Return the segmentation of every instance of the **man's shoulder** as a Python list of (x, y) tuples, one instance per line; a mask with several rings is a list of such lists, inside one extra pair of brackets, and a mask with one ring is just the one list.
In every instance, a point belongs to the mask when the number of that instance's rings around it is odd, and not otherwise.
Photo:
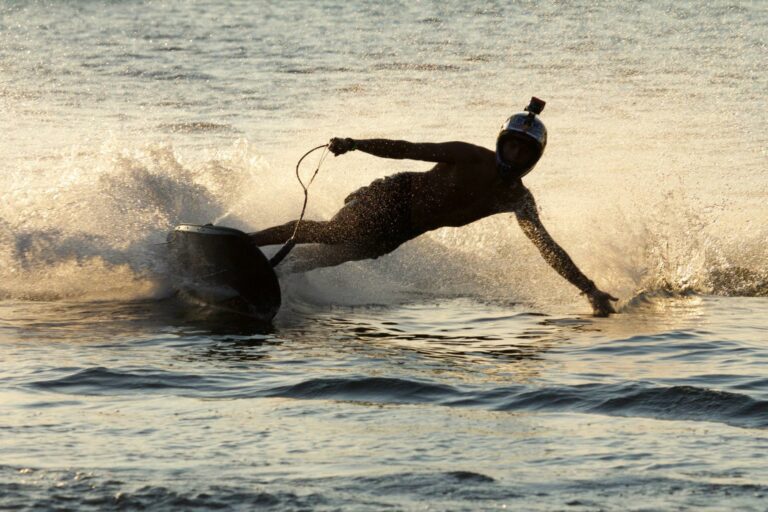
[(468, 151), (473, 153), (477, 160), (489, 161), (495, 163), (495, 151), (485, 147), (479, 145), (468, 143), (464, 143), (468, 146)]
[(515, 180), (514, 182), (506, 183), (500, 187), (496, 195), (498, 208), (504, 212), (515, 212), (524, 207), (532, 199), (532, 195), (529, 189), (523, 185), (522, 180)]
[(457, 158), (452, 167), (465, 179), (470, 179), (474, 182), (488, 183), (494, 179), (497, 174), (495, 156), (495, 152), (481, 146), (463, 142), (456, 142), (457, 153), (461, 153), (461, 158)]
[(495, 160), (495, 152), (482, 146), (467, 142), (461, 141), (452, 141), (442, 143), (442, 145), (453, 153), (462, 157), (459, 160), (467, 162), (471, 162)]

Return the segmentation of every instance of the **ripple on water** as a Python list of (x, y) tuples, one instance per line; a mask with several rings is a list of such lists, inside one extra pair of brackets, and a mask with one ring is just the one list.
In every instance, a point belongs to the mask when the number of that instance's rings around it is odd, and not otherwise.
[(113, 370), (102, 367), (94, 367), (80, 370), (60, 378), (33, 381), (26, 385), (32, 388), (82, 395), (111, 395), (133, 393), (139, 393), (144, 394), (148, 392), (174, 390), (193, 390), (203, 393), (217, 391), (224, 391), (231, 388), (221, 385), (221, 380), (227, 380), (224, 376), (209, 376), (205, 377), (186, 373), (164, 371), (153, 369), (135, 369), (131, 371)]
[(480, 408), (503, 411), (565, 411), (674, 420), (718, 422), (748, 428), (768, 428), (768, 401), (756, 399), (741, 393), (721, 391), (695, 386), (660, 386), (643, 382), (627, 382), (615, 384), (591, 383), (569, 386), (550, 386), (538, 387), (518, 385), (482, 389), (474, 386), (459, 387), (423, 380), (361, 376), (304, 379), (289, 385), (271, 386), (246, 375), (204, 376), (150, 369), (119, 371), (100, 367), (80, 370), (60, 378), (34, 381), (27, 384), (31, 388), (80, 395), (115, 395), (158, 392), (186, 396), (226, 399), (277, 397), (304, 400), (318, 399), (388, 404), (430, 404), (443, 406)]
[(499, 480), (482, 473), (467, 471), (388, 472), (377, 476), (261, 479), (247, 483), (233, 482), (225, 485), (202, 482), (190, 482), (172, 487), (161, 483), (129, 483), (90, 471), (54, 470), (0, 466), (0, 505), (6, 510), (24, 509), (97, 511), (106, 509), (131, 510), (296, 510), (337, 509), (374, 510), (411, 508), (418, 504), (431, 508), (457, 510), (477, 510), (477, 500), (485, 501), (485, 507), (515, 505), (531, 510), (588, 509), (625, 510), (627, 498), (642, 499), (646, 508), (707, 507), (712, 499), (725, 500), (733, 510), (754, 510), (755, 500), (768, 496), (768, 486), (757, 483), (720, 483), (712, 481), (692, 481), (686, 478), (652, 477), (638, 475), (599, 479), (579, 478), (563, 480), (553, 479), (531, 486), (513, 479), (509, 481)]
[(184, 489), (173, 489), (160, 485), (131, 485), (119, 480), (106, 479), (91, 472), (0, 467), (0, 507), (4, 510), (28, 509), (41, 510), (78, 510), (82, 511), (111, 509), (124, 510), (259, 510), (266, 508), (283, 510), (312, 509), (328, 502), (322, 496), (309, 493), (302, 495), (286, 490), (260, 490), (252, 486), (240, 488), (231, 486), (210, 485), (198, 486), (191, 485)]

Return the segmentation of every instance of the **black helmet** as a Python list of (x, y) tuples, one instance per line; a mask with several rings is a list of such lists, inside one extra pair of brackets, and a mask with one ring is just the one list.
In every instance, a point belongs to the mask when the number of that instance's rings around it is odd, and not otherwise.
[[(546, 146), (547, 138), (547, 132), (544, 125), (537, 116), (544, 108), (545, 102), (533, 96), (525, 109), (526, 113), (519, 113), (512, 116), (503, 124), (497, 139), (496, 150), (496, 160), (498, 168), (503, 177), (507, 179), (517, 179), (521, 178), (530, 172), (541, 157)], [(516, 140), (520, 142), (525, 150), (521, 156), (513, 161), (505, 160), (502, 150), (505, 143), (510, 140)]]

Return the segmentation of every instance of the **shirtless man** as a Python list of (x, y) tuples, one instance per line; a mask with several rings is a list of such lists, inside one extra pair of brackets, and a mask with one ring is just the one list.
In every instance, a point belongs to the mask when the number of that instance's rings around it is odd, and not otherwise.
[[(546, 144), (546, 128), (537, 116), (543, 109), (545, 102), (533, 97), (526, 111), (510, 117), (503, 126), (497, 140), (496, 151), (464, 142), (430, 143), (413, 143), (399, 140), (332, 138), (328, 149), (337, 156), (355, 150), (383, 158), (419, 160), (436, 163), (428, 172), (405, 172), (379, 179), (349, 195), (340, 211), (330, 221), (302, 221), (294, 241), (298, 243), (324, 244), (326, 251), (300, 270), (334, 265), (353, 260), (376, 258), (394, 250), (402, 244), (428, 231), (448, 226), (463, 226), (494, 214), (513, 212), (526, 236), (533, 242), (549, 265), (587, 296), (596, 316), (607, 316), (615, 311), (610, 301), (618, 300), (600, 289), (581, 272), (568, 255), (552, 238), (541, 223), (532, 193), (522, 184), (521, 178), (531, 171), (542, 155)], [(296, 220), (251, 234), (257, 246), (284, 244), (293, 234)]]

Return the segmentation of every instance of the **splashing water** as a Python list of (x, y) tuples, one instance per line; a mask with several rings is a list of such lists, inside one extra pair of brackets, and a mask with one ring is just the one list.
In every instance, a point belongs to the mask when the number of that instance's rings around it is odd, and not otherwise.
[[(533, 91), (550, 100), (545, 117), (552, 138), (547, 154), (529, 180), (548, 228), (589, 276), (627, 301), (641, 292), (690, 292), (729, 295), (767, 294), (765, 180), (765, 74), (755, 67), (764, 26), (742, 31), (730, 42), (702, 35), (683, 41), (674, 34), (683, 27), (714, 31), (759, 19), (753, 7), (711, 6), (699, 13), (660, 8), (666, 23), (648, 25), (646, 7), (628, 11), (625, 19), (614, 20), (611, 8), (595, 9), (586, 22), (603, 40), (577, 28), (568, 50), (563, 54), (563, 28), (579, 17), (541, 7), (532, 18), (493, 9), (475, 9), (469, 22), (461, 8), (439, 16), (441, 30), (416, 36), (410, 53), (399, 54), (379, 37), (347, 47), (356, 54), (360, 69), (339, 66), (343, 54), (327, 54), (304, 43), (322, 29), (326, 14), (321, 9), (305, 35), (287, 31), (281, 47), (273, 47), (272, 29), (257, 22), (263, 14), (251, 11), (252, 23), (229, 23), (230, 37), (206, 35), (196, 26), (157, 25), (156, 32), (137, 39), (125, 6), (114, 6), (110, 16), (94, 24), (101, 14), (84, 5), (62, 7), (42, 32), (23, 20), (44, 16), (40, 5), (5, 7), (4, 55), (8, 65), (2, 98), (17, 123), (0, 152), (6, 158), (0, 182), (4, 190), (0, 218), (0, 296), (12, 298), (155, 297), (167, 294), (161, 244), (174, 224), (215, 222), (251, 231), (297, 217), (301, 194), (289, 171), (301, 151), (334, 135), (375, 136), (424, 140), (462, 139), (492, 146), (495, 126)], [(354, 296), (362, 303), (391, 300), (417, 290), (439, 296), (466, 295), (483, 299), (521, 301), (547, 308), (579, 301), (576, 292), (548, 269), (508, 216), (498, 216), (465, 228), (436, 231), (377, 261), (347, 264), (342, 269), (317, 271), (299, 284), (325, 291), (329, 303)], [(329, 218), (348, 192), (385, 173), (429, 168), (424, 163), (383, 161), (354, 153), (328, 162), (310, 199), (309, 217)], [(508, 46), (495, 45), (505, 15), (536, 27), (540, 52), (528, 54), (503, 30)], [(465, 24), (458, 33), (496, 34), (455, 49), (449, 35), (460, 18)], [(38, 56), (38, 71), (29, 71), (19, 54), (35, 45), (52, 50)], [(376, 11), (364, 8), (348, 13), (350, 24), (376, 25)], [(230, 44), (253, 29), (266, 38), (238, 51)], [(503, 82), (514, 75), (527, 92), (467, 84)], [(294, 8), (285, 6), (272, 13), (282, 23), (296, 18)], [(656, 38), (659, 47), (629, 52), (647, 38)], [(431, 63), (427, 52), (442, 47), (443, 60)], [(267, 93), (269, 83), (284, 84), (282, 95)], [(413, 6), (412, 19), (433, 23)], [(117, 77), (123, 92), (109, 95)], [(49, 72), (49, 81), (38, 81), (41, 69)], [(401, 30), (416, 29), (403, 20)], [(356, 286), (365, 274), (365, 289)]]
[[(60, 156), (36, 175), (20, 173), (7, 190), (0, 226), (2, 297), (30, 299), (120, 297), (158, 297), (166, 294), (162, 245), (166, 233), (177, 224), (214, 222), (248, 230), (293, 218), (298, 203), (295, 190), (275, 206), (254, 204), (249, 197), (274, 175), (265, 160), (244, 139), (212, 158), (188, 164), (171, 145), (152, 145), (129, 151), (105, 143), (97, 153)], [(562, 213), (554, 220), (545, 198), (544, 219), (587, 273), (599, 276), (600, 284), (629, 298), (643, 291), (693, 292), (726, 295), (764, 296), (768, 291), (764, 232), (723, 233), (714, 228), (718, 212), (700, 211), (682, 190), (673, 190), (651, 204), (603, 204), (579, 214), (578, 220), (565, 216), (569, 231), (561, 227)], [(524, 301), (551, 303), (573, 300), (573, 291), (565, 288), (518, 232), (512, 216), (500, 216), (463, 229), (445, 229), (428, 235), (375, 262), (352, 263), (339, 270), (316, 271), (317, 288), (328, 288), (332, 282), (359, 283), (360, 274), (375, 271), (359, 300), (368, 303), (382, 297), (379, 288), (430, 290), (435, 296), (461, 294), (489, 299), (513, 298)], [(292, 184), (286, 176), (270, 186), (278, 196)], [(317, 190), (311, 198), (313, 204), (327, 205)]]
[[(0, 221), (2, 297), (41, 299), (66, 298), (127, 298), (160, 297), (168, 295), (162, 246), (166, 233), (177, 224), (214, 222), (248, 230), (293, 218), (300, 201), (287, 172), (278, 175), (253, 145), (242, 139), (223, 149), (189, 162), (170, 144), (152, 144), (127, 151), (114, 141), (105, 142), (94, 152), (75, 150), (34, 164), (44, 167), (20, 169), (8, 183)], [(759, 296), (768, 294), (766, 234), (757, 227), (720, 229), (717, 222), (727, 213), (720, 207), (700, 208), (704, 203), (680, 186), (654, 199), (627, 201), (627, 188), (595, 205), (553, 204), (552, 196), (562, 192), (562, 186), (553, 186), (554, 194), (540, 184), (544, 221), (589, 275), (598, 275), (599, 283), (626, 298), (653, 291)], [(316, 271), (311, 281), (315, 289), (331, 290), (326, 302), (351, 300), (350, 289), (361, 303), (393, 300), (410, 290), (427, 290), (435, 296), (467, 295), (483, 299), (512, 300), (549, 305), (577, 300), (519, 233), (511, 216), (498, 216), (462, 229), (444, 229), (430, 234), (375, 262), (352, 263), (338, 269)], [(333, 199), (324, 198), (322, 184), (310, 197), (315, 216), (324, 217), (334, 210)], [(339, 182), (339, 160), (332, 160), (324, 170), (329, 181)], [(258, 204), (253, 193), (281, 198), (276, 202)], [(648, 188), (634, 188), (629, 196), (649, 195)], [(363, 274), (367, 284), (362, 292), (358, 285)]]

